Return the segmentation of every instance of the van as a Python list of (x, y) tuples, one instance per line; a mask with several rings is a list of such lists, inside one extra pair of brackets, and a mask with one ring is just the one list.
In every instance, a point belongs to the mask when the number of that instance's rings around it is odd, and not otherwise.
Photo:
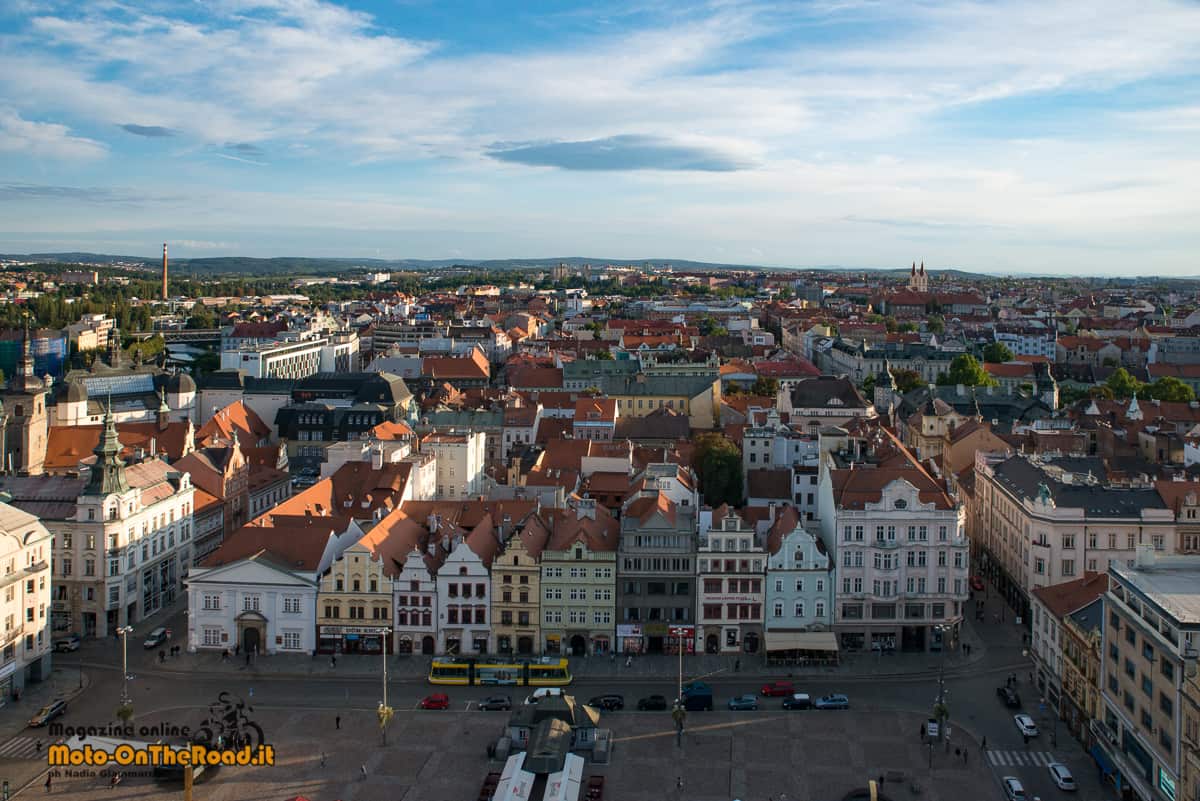
[(711, 711), (713, 708), (713, 696), (711, 692), (706, 693), (694, 691), (684, 695), (683, 702), (684, 708), (689, 711)]

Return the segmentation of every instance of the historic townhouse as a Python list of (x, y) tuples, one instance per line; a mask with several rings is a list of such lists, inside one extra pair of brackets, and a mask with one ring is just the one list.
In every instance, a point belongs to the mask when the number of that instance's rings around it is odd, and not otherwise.
[(831, 555), (817, 532), (805, 529), (797, 508), (788, 506), (779, 511), (767, 532), (767, 572), (765, 588), (765, 626), (768, 651), (836, 650), (836, 642), (830, 632), (833, 611), (835, 574)]
[(495, 557), (492, 567), (492, 617), (497, 653), (530, 655), (541, 651), (540, 604), (541, 567), (538, 561), (551, 533), (535, 514), (530, 517), (521, 530), (507, 538), (502, 551)]
[(732, 508), (723, 506), (713, 512), (711, 527), (700, 531), (697, 556), (698, 572), (696, 596), (696, 644), (707, 653), (758, 653), (763, 637), (763, 589), (766, 565), (765, 537), (758, 535), (753, 524), (748, 523)]
[[(571, 496), (565, 509), (542, 509), (541, 516), (551, 535), (541, 553), (541, 624), (545, 654), (607, 654), (615, 647), (617, 557), (621, 526), (608, 510), (591, 499)], [(531, 518), (530, 526), (538, 525), (538, 518)]]
[(963, 510), (950, 498), (942, 484), (931, 476), (889, 430), (870, 422), (851, 427), (850, 435), (825, 454), (822, 469), (821, 497), (822, 537), (835, 548), (838, 570), (834, 624), (842, 650), (874, 649), (935, 650), (956, 646), (965, 603), (969, 594), (968, 580), (969, 562)]

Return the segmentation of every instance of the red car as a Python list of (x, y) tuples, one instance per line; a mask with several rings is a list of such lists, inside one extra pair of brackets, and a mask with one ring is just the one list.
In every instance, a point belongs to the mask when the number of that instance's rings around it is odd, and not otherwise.
[(430, 710), (444, 710), (449, 708), (450, 701), (448, 695), (441, 693), (436, 693), (425, 697), (420, 703), (420, 708)]
[(972, 576), (970, 579), (970, 584), (973, 590), (978, 591), (983, 591), (985, 587), (983, 580), (978, 576)]
[(764, 685), (760, 691), (763, 696), (790, 696), (794, 694), (794, 687), (792, 682), (788, 681), (776, 681)]

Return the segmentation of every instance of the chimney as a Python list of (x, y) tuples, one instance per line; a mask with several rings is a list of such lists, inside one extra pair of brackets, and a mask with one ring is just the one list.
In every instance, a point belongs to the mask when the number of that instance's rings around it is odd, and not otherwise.
[(776, 503), (773, 501), (768, 504), (768, 517), (769, 521), (773, 524), (776, 519)]
[(162, 301), (168, 301), (168, 248), (167, 243), (163, 243), (162, 270)]
[(372, 462), (374, 470), (382, 470), (384, 463), (384, 450), (381, 444), (372, 449)]

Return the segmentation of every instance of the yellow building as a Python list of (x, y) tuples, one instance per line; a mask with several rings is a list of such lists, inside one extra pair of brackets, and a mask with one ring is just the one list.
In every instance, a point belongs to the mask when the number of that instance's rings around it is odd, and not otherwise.
[(492, 628), (496, 638), (496, 650), (502, 654), (515, 653), (525, 655), (541, 652), (540, 606), (540, 556), (549, 536), (549, 531), (537, 516), (533, 514), (520, 532), (511, 536), (500, 553), (494, 558), (492, 566)]
[(332, 654), (355, 653), (378, 654), (384, 652), (393, 653), (392, 622), (393, 578), (406, 557), (406, 553), (390, 554), (390, 546), (399, 546), (401, 537), (389, 537), (390, 530), (386, 527), (377, 527), (344, 551), (321, 579), (318, 591), (316, 615), (318, 652)]

